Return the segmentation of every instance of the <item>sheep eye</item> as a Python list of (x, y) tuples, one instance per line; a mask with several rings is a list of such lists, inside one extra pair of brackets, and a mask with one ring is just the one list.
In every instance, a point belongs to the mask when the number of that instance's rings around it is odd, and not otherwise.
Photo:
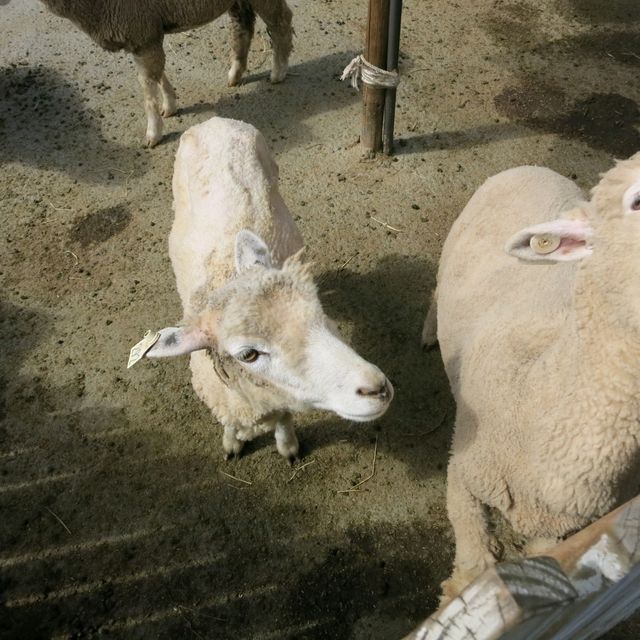
[(247, 349), (236, 356), (238, 360), (247, 363), (253, 363), (259, 358), (260, 354), (257, 350), (253, 349)]
[(635, 211), (639, 211), (640, 209), (640, 194), (637, 194), (634, 198), (630, 206), (631, 210)]

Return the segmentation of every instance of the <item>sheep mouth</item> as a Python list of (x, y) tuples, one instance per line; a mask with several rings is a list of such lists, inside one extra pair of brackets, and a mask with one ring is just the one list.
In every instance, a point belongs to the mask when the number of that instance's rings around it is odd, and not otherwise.
[(357, 422), (371, 422), (376, 420), (384, 415), (388, 409), (389, 403), (386, 403), (382, 408), (377, 411), (373, 412), (359, 414), (355, 414), (343, 412), (335, 412), (341, 417), (347, 420)]

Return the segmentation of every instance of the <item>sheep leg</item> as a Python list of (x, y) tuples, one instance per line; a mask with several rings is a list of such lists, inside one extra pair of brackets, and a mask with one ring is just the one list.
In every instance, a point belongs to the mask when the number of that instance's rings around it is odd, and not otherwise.
[(164, 117), (169, 117), (174, 115), (177, 110), (177, 101), (175, 92), (165, 73), (163, 73), (160, 82), (160, 86), (162, 97), (162, 104), (161, 115)]
[(224, 425), (223, 438), (223, 443), (224, 459), (227, 460), (240, 457), (241, 452), (245, 442), (239, 439), (238, 440), (236, 428), (228, 425)]
[(490, 553), (491, 539), (486, 524), (484, 506), (468, 489), (455, 463), (450, 463), (447, 478), (447, 506), (448, 516), (453, 528), (455, 536), (456, 550), (453, 575), (442, 583), (443, 596), (442, 600), (443, 604), (458, 595), (461, 590), (486, 569), (495, 563), (495, 557)]
[(151, 46), (133, 55), (138, 71), (138, 78), (143, 90), (144, 98), (144, 104), (147, 120), (146, 140), (149, 147), (155, 146), (162, 138), (162, 131), (163, 127), (158, 98), (160, 83), (164, 74), (165, 57), (162, 43)]
[(278, 452), (292, 464), (299, 459), (299, 443), (293, 427), (293, 420), (291, 414), (285, 414), (277, 422), (275, 428), (275, 434), (276, 444)]
[(277, 83), (283, 81), (287, 73), (289, 56), (293, 47), (292, 42), (293, 31), (292, 24), (292, 13), (284, 0), (251, 0), (254, 9), (265, 23), (269, 34), (272, 40), (273, 52), (273, 64), (270, 78), (272, 83)]
[(436, 345), (438, 340), (437, 335), (437, 289), (435, 289), (432, 294), (431, 302), (425, 320), (422, 333), (422, 346), (423, 350), (429, 349)]
[(255, 18), (255, 13), (251, 5), (245, 0), (237, 0), (231, 7), (228, 12), (231, 18), (231, 43), (233, 52), (231, 65), (228, 75), (228, 85), (233, 86), (238, 85), (241, 81), (242, 76), (247, 67), (247, 61), (250, 45), (254, 34)]

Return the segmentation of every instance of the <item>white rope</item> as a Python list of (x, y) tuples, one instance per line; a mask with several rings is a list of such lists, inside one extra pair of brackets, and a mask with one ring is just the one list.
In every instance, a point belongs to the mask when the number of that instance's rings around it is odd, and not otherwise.
[(388, 71), (381, 69), (370, 63), (365, 59), (363, 55), (359, 55), (352, 60), (345, 68), (340, 79), (343, 80), (350, 78), (352, 86), (356, 89), (359, 89), (358, 80), (361, 78), (362, 82), (370, 86), (384, 88), (394, 88), (398, 86), (400, 78), (396, 71)]

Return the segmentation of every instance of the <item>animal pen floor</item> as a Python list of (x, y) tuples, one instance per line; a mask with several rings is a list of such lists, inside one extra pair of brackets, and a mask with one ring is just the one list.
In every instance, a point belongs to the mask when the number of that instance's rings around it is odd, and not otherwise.
[[(362, 48), (367, 0), (291, 0), (297, 36), (290, 75), (283, 85), (268, 85), (268, 38), (260, 22), (245, 84), (226, 88), (228, 22), (225, 18), (203, 28), (167, 38), (168, 73), (178, 92), (180, 112), (166, 123), (167, 139), (153, 151), (142, 148), (144, 120), (141, 96), (131, 59), (102, 51), (72, 25), (47, 13), (35, 0), (16, 0), (0, 8), (0, 98), (2, 341), (0, 426), (0, 638), (147, 638), (391, 640), (401, 637), (436, 607), (439, 583), (450, 571), (453, 542), (445, 512), (445, 475), (454, 409), (438, 351), (422, 354), (418, 341), (441, 247), (449, 226), (477, 186), (492, 173), (521, 164), (544, 164), (589, 187), (613, 160), (640, 150), (639, 120), (640, 17), (635, 0), (479, 0), (475, 2), (405, 1), (395, 157), (362, 162), (359, 148), (360, 96), (338, 79), (342, 69)], [(278, 456), (271, 436), (255, 441), (235, 464), (222, 461), (221, 432), (191, 390), (186, 358), (126, 366), (128, 351), (147, 329), (171, 325), (182, 315), (165, 244), (171, 221), (171, 167), (180, 133), (215, 114), (250, 121), (265, 134), (280, 165), (282, 191), (306, 239), (325, 304), (353, 345), (388, 374), (398, 391), (390, 412), (376, 424), (352, 424), (322, 412), (298, 420), (305, 463), (294, 471)], [(607, 634), (610, 639), (640, 637), (637, 619)]]

